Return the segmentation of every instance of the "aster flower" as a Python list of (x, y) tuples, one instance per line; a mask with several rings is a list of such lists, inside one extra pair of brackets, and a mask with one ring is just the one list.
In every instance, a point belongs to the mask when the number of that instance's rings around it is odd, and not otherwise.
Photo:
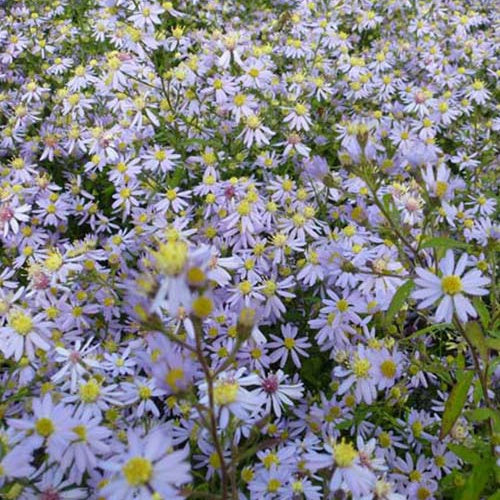
[(20, 308), (17, 308), (10, 311), (7, 320), (7, 326), (0, 327), (0, 348), (3, 352), (6, 358), (12, 357), (18, 362), (24, 353), (31, 360), (35, 358), (35, 349), (38, 348), (46, 351), (50, 349), (50, 344), (47, 339), (48, 328), (52, 326), (51, 321), (46, 321), (44, 313), (39, 313), (33, 316), (27, 311)]
[(466, 295), (480, 296), (489, 293), (484, 287), (491, 281), (487, 278), (483, 277), (481, 271), (475, 268), (463, 274), (469, 262), (469, 257), (466, 253), (462, 254), (455, 266), (455, 258), (453, 250), (448, 250), (445, 256), (439, 263), (440, 276), (419, 267), (415, 269), (418, 277), (415, 281), (418, 288), (411, 296), (420, 301), (418, 307), (423, 308), (429, 307), (439, 301), (439, 305), (435, 314), (435, 322), (443, 321), (451, 322), (454, 313), (464, 323), (468, 317), (477, 317), (477, 312)]
[(85, 411), (79, 411), (75, 416), (75, 426), (71, 429), (73, 433), (73, 437), (72, 441), (62, 455), (60, 462), (61, 468), (66, 469), (70, 468), (69, 480), (78, 484), (82, 484), (82, 479), (85, 472), (93, 470), (97, 467), (99, 458), (104, 456), (111, 451), (110, 440), (111, 442), (112, 431), (101, 425), (101, 418), (94, 416), (90, 413)]
[(42, 399), (39, 398), (33, 399), (32, 416), (23, 418), (13, 418), (8, 420), (8, 424), (14, 428), (26, 432), (27, 436), (25, 440), (26, 445), (35, 448), (45, 445), (48, 453), (52, 460), (59, 460), (61, 451), (65, 449), (73, 437), (72, 428), (75, 424), (72, 414), (72, 409), (61, 402), (55, 405), (50, 394), (46, 394)]
[(191, 480), (188, 462), (185, 460), (188, 454), (188, 448), (171, 452), (171, 438), (165, 428), (157, 428), (142, 437), (135, 429), (130, 429), (127, 434), (128, 443), (126, 450), (122, 453), (116, 454), (109, 459), (101, 462), (101, 466), (112, 473), (110, 480), (101, 490), (101, 494), (110, 500), (128, 500), (133, 498), (146, 499), (155, 493), (164, 498), (168, 498), (173, 500), (183, 498), (178, 488)]
[(302, 398), (303, 391), (303, 383), (293, 384), (284, 384), (286, 377), (282, 370), (279, 370), (275, 373), (270, 373), (266, 376), (260, 376), (260, 387), (256, 394), (266, 400), (265, 407), (266, 414), (272, 410), (275, 415), (280, 419), (282, 412), (283, 405), (293, 405), (293, 400)]
[(28, 444), (20, 444), (5, 452), (0, 460), (0, 469), (2, 472), (0, 479), (0, 487), (4, 485), (6, 481), (18, 478), (23, 478), (31, 476), (35, 470), (33, 466), (29, 464), (32, 460), (32, 456), (33, 448)]
[(357, 403), (363, 401), (369, 404), (375, 400), (377, 396), (377, 382), (375, 368), (369, 358), (369, 351), (363, 346), (359, 346), (352, 356), (348, 368), (338, 367), (334, 368), (334, 375), (340, 377), (346, 377), (339, 386), (338, 393), (343, 394), (353, 388)]
[(275, 348), (276, 350), (272, 353), (271, 358), (272, 362), (280, 361), (280, 368), (284, 367), (289, 356), (290, 356), (294, 364), (297, 368), (301, 367), (300, 357), (310, 357), (306, 350), (312, 346), (306, 338), (302, 337), (297, 338), (298, 330), (296, 326), (289, 324), (281, 325), (281, 330), (283, 337), (281, 338), (271, 334), (270, 337), (274, 341), (267, 344), (269, 348)]
[[(213, 394), (215, 406), (218, 414), (221, 427), (226, 428), (229, 422), (230, 414), (234, 414), (239, 420), (246, 420), (253, 416), (260, 408), (264, 400), (262, 396), (254, 390), (256, 386), (261, 385), (258, 376), (254, 374), (249, 375), (245, 375), (246, 369), (241, 368), (234, 372), (224, 372), (219, 375), (214, 383)], [(202, 382), (199, 387), (201, 393), (200, 404), (208, 404), (209, 400), (207, 382)], [(246, 387), (255, 387), (249, 391)]]
[(308, 468), (314, 471), (327, 467), (335, 466), (333, 474), (330, 480), (330, 490), (335, 491), (339, 489), (343, 489), (352, 494), (354, 498), (360, 498), (364, 495), (369, 494), (375, 486), (376, 477), (372, 471), (362, 465), (358, 451), (354, 447), (352, 443), (342, 440), (339, 442), (332, 442), (332, 444), (325, 444), (324, 447), (327, 454), (317, 453), (307, 453), (305, 457)]
[(27, 213), (31, 210), (31, 206), (27, 204), (17, 205), (14, 203), (4, 203), (0, 205), (0, 231), (5, 238), (11, 232), (16, 235), (19, 231), (19, 223), (26, 222), (30, 219)]

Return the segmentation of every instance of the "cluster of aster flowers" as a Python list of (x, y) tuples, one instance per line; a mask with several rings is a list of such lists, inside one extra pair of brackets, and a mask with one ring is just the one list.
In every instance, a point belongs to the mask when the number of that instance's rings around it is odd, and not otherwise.
[(3, 0), (0, 11), (0, 499), (172, 500), (177, 498), (298, 500), (341, 499), (377, 500), (497, 498), (500, 415), (498, 411), (500, 330), (497, 267), (500, 231), (497, 214), (499, 60), (494, 0), (173, 0)]

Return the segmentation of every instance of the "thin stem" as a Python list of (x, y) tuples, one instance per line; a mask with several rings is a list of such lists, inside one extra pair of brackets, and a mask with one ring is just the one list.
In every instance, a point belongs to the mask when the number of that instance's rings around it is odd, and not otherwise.
[(203, 370), (205, 378), (207, 382), (209, 405), (208, 409), (209, 423), (209, 430), (220, 462), (221, 474), (222, 499), (226, 500), (228, 497), (228, 473), (222, 447), (219, 438), (217, 430), (217, 424), (215, 414), (215, 405), (213, 383), (214, 374), (207, 362), (202, 349), (202, 325), (198, 318), (193, 318), (193, 323), (195, 332), (196, 346), (196, 353)]

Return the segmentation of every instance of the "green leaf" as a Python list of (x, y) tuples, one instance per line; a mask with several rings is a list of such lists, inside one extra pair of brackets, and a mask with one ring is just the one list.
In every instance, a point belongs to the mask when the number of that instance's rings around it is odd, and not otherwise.
[(421, 247), (422, 249), (427, 248), (440, 248), (451, 249), (456, 248), (467, 249), (471, 249), (469, 244), (444, 237), (434, 237), (426, 240), (422, 243)]
[(492, 465), (491, 461), (484, 460), (474, 465), (472, 472), (467, 481), (460, 497), (461, 500), (480, 500), (482, 492), (488, 483), (488, 479), (492, 470)]
[(442, 419), (442, 424), (440, 432), (440, 439), (443, 439), (451, 430), (456, 421), (460, 415), (466, 400), (468, 391), (474, 376), (473, 371), (465, 371), (455, 385), (452, 390), (445, 405), (444, 413)]
[(475, 308), (478, 313), (481, 323), (484, 329), (487, 329), (491, 320), (491, 318), (488, 309), (482, 300), (478, 297), (474, 297), (473, 302), (473, 304)]
[(414, 282), (411, 278), (403, 284), (396, 292), (393, 297), (386, 314), (385, 321), (386, 325), (390, 324), (396, 315), (401, 309), (407, 299), (410, 295), (414, 287)]
[(486, 340), (486, 344), (488, 348), (495, 350), (500, 352), (500, 338), (489, 338), (487, 339)]
[(488, 347), (484, 336), (481, 327), (477, 321), (473, 321), (467, 323), (465, 327), (466, 334), (469, 341), (473, 346), (479, 353), (482, 359), (486, 362), (488, 359)]
[(494, 419), (499, 417), (495, 412), (495, 411), (489, 408), (477, 408), (475, 409), (466, 411), (464, 414), (468, 420), (476, 422), (487, 420), (489, 417)]
[(478, 453), (471, 449), (466, 447), (466, 446), (449, 443), (447, 448), (455, 454), (455, 455), (466, 463), (474, 465), (480, 463), (482, 457)]

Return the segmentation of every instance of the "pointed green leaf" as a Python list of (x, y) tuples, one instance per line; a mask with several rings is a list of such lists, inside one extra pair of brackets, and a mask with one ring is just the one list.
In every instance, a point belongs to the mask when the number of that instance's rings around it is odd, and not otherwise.
[(488, 360), (488, 348), (485, 337), (479, 324), (477, 321), (473, 321), (467, 323), (465, 327), (467, 337), (469, 341), (478, 352), (483, 360), (486, 361)]
[(486, 340), (486, 344), (488, 348), (495, 350), (500, 352), (500, 338), (489, 338), (487, 339)]
[(390, 324), (398, 312), (399, 312), (410, 295), (414, 287), (414, 282), (411, 278), (403, 284), (396, 292), (394, 295), (387, 311), (385, 319), (386, 325)]
[(467, 481), (460, 497), (461, 500), (480, 500), (482, 492), (488, 483), (489, 477), (492, 471), (492, 465), (491, 461), (483, 460), (475, 465)]
[(456, 421), (460, 415), (467, 398), (468, 391), (474, 376), (473, 371), (465, 371), (452, 390), (445, 405), (444, 413), (442, 419), (442, 424), (440, 432), (440, 439), (443, 439), (451, 430)]
[(488, 309), (480, 297), (474, 297), (473, 302), (473, 304), (475, 308), (478, 313), (481, 323), (484, 329), (487, 329), (489, 325), (491, 318)]
[(489, 418), (493, 418), (493, 419), (497, 418), (495, 411), (489, 408), (478, 408), (464, 412), (464, 414), (468, 420), (476, 422), (487, 420)]

